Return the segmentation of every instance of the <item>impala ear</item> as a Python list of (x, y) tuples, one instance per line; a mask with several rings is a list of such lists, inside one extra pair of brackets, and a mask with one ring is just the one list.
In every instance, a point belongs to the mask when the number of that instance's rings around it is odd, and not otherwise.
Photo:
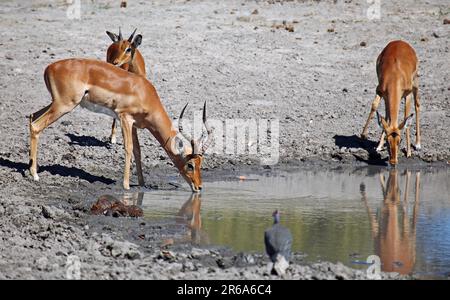
[(414, 114), (413, 112), (412, 114), (411, 114), (406, 118), (404, 120), (399, 126), (399, 129), (402, 130), (404, 128), (408, 128), (411, 122), (412, 118)]
[(134, 39), (132, 43), (132, 44), (134, 47), (135, 48), (136, 48), (141, 44), (142, 40), (142, 35), (140, 34), (138, 34)]
[(387, 131), (388, 126), (389, 127), (385, 119), (380, 115), (378, 111), (377, 112), (377, 117), (378, 125), (385, 131)]
[(115, 34), (111, 32), (107, 31), (106, 32), (106, 33), (110, 38), (113, 42), (115, 42), (119, 41), (119, 37)]
[(176, 152), (181, 153), (179, 154), (184, 154), (184, 144), (182, 139), (180, 139), (177, 135), (175, 138), (174, 144)]

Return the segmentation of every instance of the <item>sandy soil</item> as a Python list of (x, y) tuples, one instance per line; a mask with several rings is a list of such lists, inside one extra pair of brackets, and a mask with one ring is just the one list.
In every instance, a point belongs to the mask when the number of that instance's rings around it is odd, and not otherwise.
[[(120, 220), (89, 216), (87, 207), (100, 193), (120, 193), (124, 154), (121, 136), (115, 146), (106, 142), (109, 133), (110, 118), (78, 108), (45, 131), (40, 140), (39, 162), (41, 182), (35, 184), (26, 174), (28, 159), (28, 126), (26, 116), (48, 104), (51, 100), (42, 78), (44, 68), (53, 61), (69, 57), (91, 57), (103, 59), (110, 41), (104, 30), (117, 31), (119, 24), (127, 34), (136, 26), (144, 38), (140, 49), (146, 60), (149, 75), (170, 115), (175, 118), (187, 101), (198, 110), (206, 99), (210, 105), (209, 117), (216, 119), (278, 119), (280, 123), (280, 165), (332, 164), (353, 165), (379, 164), (388, 154), (375, 155), (372, 148), (380, 132), (374, 120), (370, 128), (369, 142), (357, 139), (367, 116), (376, 85), (375, 61), (378, 54), (391, 39), (404, 39), (411, 43), (419, 55), (422, 108), (422, 151), (413, 153), (412, 159), (401, 158), (399, 163), (423, 165), (433, 162), (445, 165), (450, 158), (450, 147), (447, 130), (450, 124), (449, 25), (442, 25), (450, 12), (444, 1), (432, 0), (425, 4), (414, 1), (382, 1), (380, 20), (367, 19), (367, 1), (146, 1), (132, 1), (126, 10), (120, 10), (114, 1), (82, 1), (80, 21), (67, 18), (65, 1), (39, 1), (2, 1), (0, 9), (0, 89), (0, 193), (0, 278), (64, 278), (68, 255), (75, 254), (81, 258), (83, 278), (269, 278), (262, 270), (263, 256), (256, 256), (254, 264), (240, 265), (236, 255), (216, 250), (178, 249), (173, 260), (160, 258), (159, 244), (167, 232), (163, 225), (128, 219)], [(176, 171), (154, 139), (146, 132), (140, 132), (147, 187), (169, 188), (167, 177), (176, 175)], [(256, 170), (261, 167), (257, 155), (226, 155), (217, 150), (206, 157), (206, 180), (217, 177), (223, 171), (238, 171), (249, 165)], [(287, 278), (363, 278), (365, 274), (339, 265), (327, 264), (310, 267), (295, 264)], [(284, 22), (294, 27), (294, 32), (272, 26)], [(222, 264), (223, 259), (232, 261)]]

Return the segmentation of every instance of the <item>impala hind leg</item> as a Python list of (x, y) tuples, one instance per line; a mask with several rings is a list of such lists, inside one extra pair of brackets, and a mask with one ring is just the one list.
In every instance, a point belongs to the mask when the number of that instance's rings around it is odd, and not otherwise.
[(416, 84), (413, 88), (413, 93), (415, 106), (416, 124), (416, 137), (415, 148), (416, 150), (420, 150), (421, 148), (421, 143), (420, 124), (420, 102), (418, 92), (418, 84)]
[(63, 106), (55, 104), (55, 101), (49, 105), (35, 113), (31, 114), (29, 118), (30, 140), (30, 162), (29, 169), (32, 176), (35, 181), (39, 181), (39, 177), (37, 173), (37, 152), (39, 137), (41, 132), (65, 114), (71, 111), (76, 105), (72, 106)]
[(361, 138), (363, 139), (367, 139), (368, 133), (368, 127), (370, 122), (374, 115), (374, 114), (378, 107), (380, 103), (381, 99), (381, 97), (377, 94), (375, 98), (372, 103), (371, 108), (369, 115), (362, 132), (361, 134)]
[(135, 159), (137, 172), (139, 185), (144, 186), (145, 184), (142, 170), (141, 151), (136, 127), (133, 126), (132, 130), (133, 150), (133, 154)]
[[(407, 154), (406, 155), (407, 157), (411, 157), (411, 149), (410, 134), (410, 130), (409, 126), (405, 126), (406, 128), (405, 135), (406, 133), (406, 150)], [(410, 93), (407, 97), (406, 95), (405, 104), (405, 108), (404, 115), (405, 121), (409, 115), (409, 114), (411, 103), (412, 98), (411, 100), (412, 95)]]
[(117, 119), (113, 118), (112, 129), (111, 128), (110, 143), (112, 144), (116, 144), (117, 139), (116, 138), (116, 128), (117, 128), (116, 124), (116, 120)]
[(125, 155), (124, 177), (123, 181), (123, 185), (124, 189), (129, 190), (130, 188), (129, 180), (130, 176), (131, 160), (133, 149), (133, 144), (132, 131), (134, 120), (130, 117), (132, 116), (124, 115), (119, 116), (121, 124), (122, 131), (124, 143)]

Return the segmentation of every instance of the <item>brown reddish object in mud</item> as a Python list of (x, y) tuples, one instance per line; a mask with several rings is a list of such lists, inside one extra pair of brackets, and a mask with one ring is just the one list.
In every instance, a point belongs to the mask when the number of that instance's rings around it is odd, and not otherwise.
[(127, 6), (127, 2), (128, 1), (125, 0), (121, 1), (120, 7), (122, 8), (126, 8)]
[(114, 197), (110, 195), (104, 195), (99, 197), (97, 201), (92, 205), (91, 209), (91, 213), (95, 215), (103, 215), (117, 217), (143, 217), (143, 212), (141, 208), (137, 206), (133, 205), (128, 206), (123, 203)]
[(98, 200), (92, 205), (91, 210), (91, 214), (97, 215), (104, 214), (112, 205), (117, 199), (114, 197), (110, 195), (103, 195), (98, 198)]
[(443, 22), (444, 25), (446, 25), (450, 24), (450, 19), (444, 19)]

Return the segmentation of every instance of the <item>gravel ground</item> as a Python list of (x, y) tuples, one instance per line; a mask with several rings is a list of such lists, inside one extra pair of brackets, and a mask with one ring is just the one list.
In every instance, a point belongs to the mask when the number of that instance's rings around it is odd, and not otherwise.
[[(111, 118), (78, 108), (43, 132), (39, 147), (40, 183), (34, 183), (26, 174), (28, 159), (28, 126), (26, 116), (51, 102), (42, 77), (44, 68), (53, 61), (69, 57), (92, 57), (103, 59), (110, 41), (104, 30), (117, 31), (119, 24), (127, 34), (136, 26), (144, 38), (140, 49), (147, 63), (148, 73), (170, 115), (176, 117), (187, 101), (198, 110), (207, 99), (210, 119), (279, 119), (280, 166), (325, 165), (364, 165), (381, 162), (388, 154), (374, 155), (373, 148), (380, 131), (373, 120), (368, 141), (362, 142), (357, 138), (367, 116), (376, 86), (375, 59), (390, 39), (405, 39), (416, 49), (420, 62), (420, 89), (422, 104), (422, 151), (413, 153), (412, 159), (400, 158), (400, 164), (449, 164), (450, 148), (447, 130), (450, 124), (449, 27), (443, 20), (449, 18), (450, 10), (445, 1), (431, 0), (424, 3), (413, 1), (382, 1), (380, 20), (370, 20), (366, 15), (367, 1), (241, 1), (131, 1), (127, 9), (121, 11), (115, 1), (82, 1), (80, 21), (67, 18), (65, 1), (49, 1), (37, 0), (30, 3), (21, 1), (1, 1), (0, 77), (0, 193), (0, 278), (65, 278), (67, 257), (77, 254), (81, 263), (81, 278), (270, 278), (264, 267), (265, 257), (255, 254), (242, 265), (240, 256), (225, 249), (192, 249), (187, 246), (171, 250), (168, 259), (159, 246), (167, 231), (163, 224), (151, 224), (139, 219), (113, 219), (89, 215), (88, 207), (100, 193), (120, 193), (124, 152), (120, 133), (116, 146), (106, 142), (109, 132)], [(146, 130), (140, 133), (146, 181), (149, 187), (168, 188), (167, 179), (177, 173), (159, 146)], [(205, 180), (217, 178), (221, 173), (250, 168), (259, 169), (260, 155), (224, 155), (219, 142), (205, 160)], [(304, 266), (299, 255), (286, 278), (365, 278), (365, 273), (339, 265), (326, 263)]]

